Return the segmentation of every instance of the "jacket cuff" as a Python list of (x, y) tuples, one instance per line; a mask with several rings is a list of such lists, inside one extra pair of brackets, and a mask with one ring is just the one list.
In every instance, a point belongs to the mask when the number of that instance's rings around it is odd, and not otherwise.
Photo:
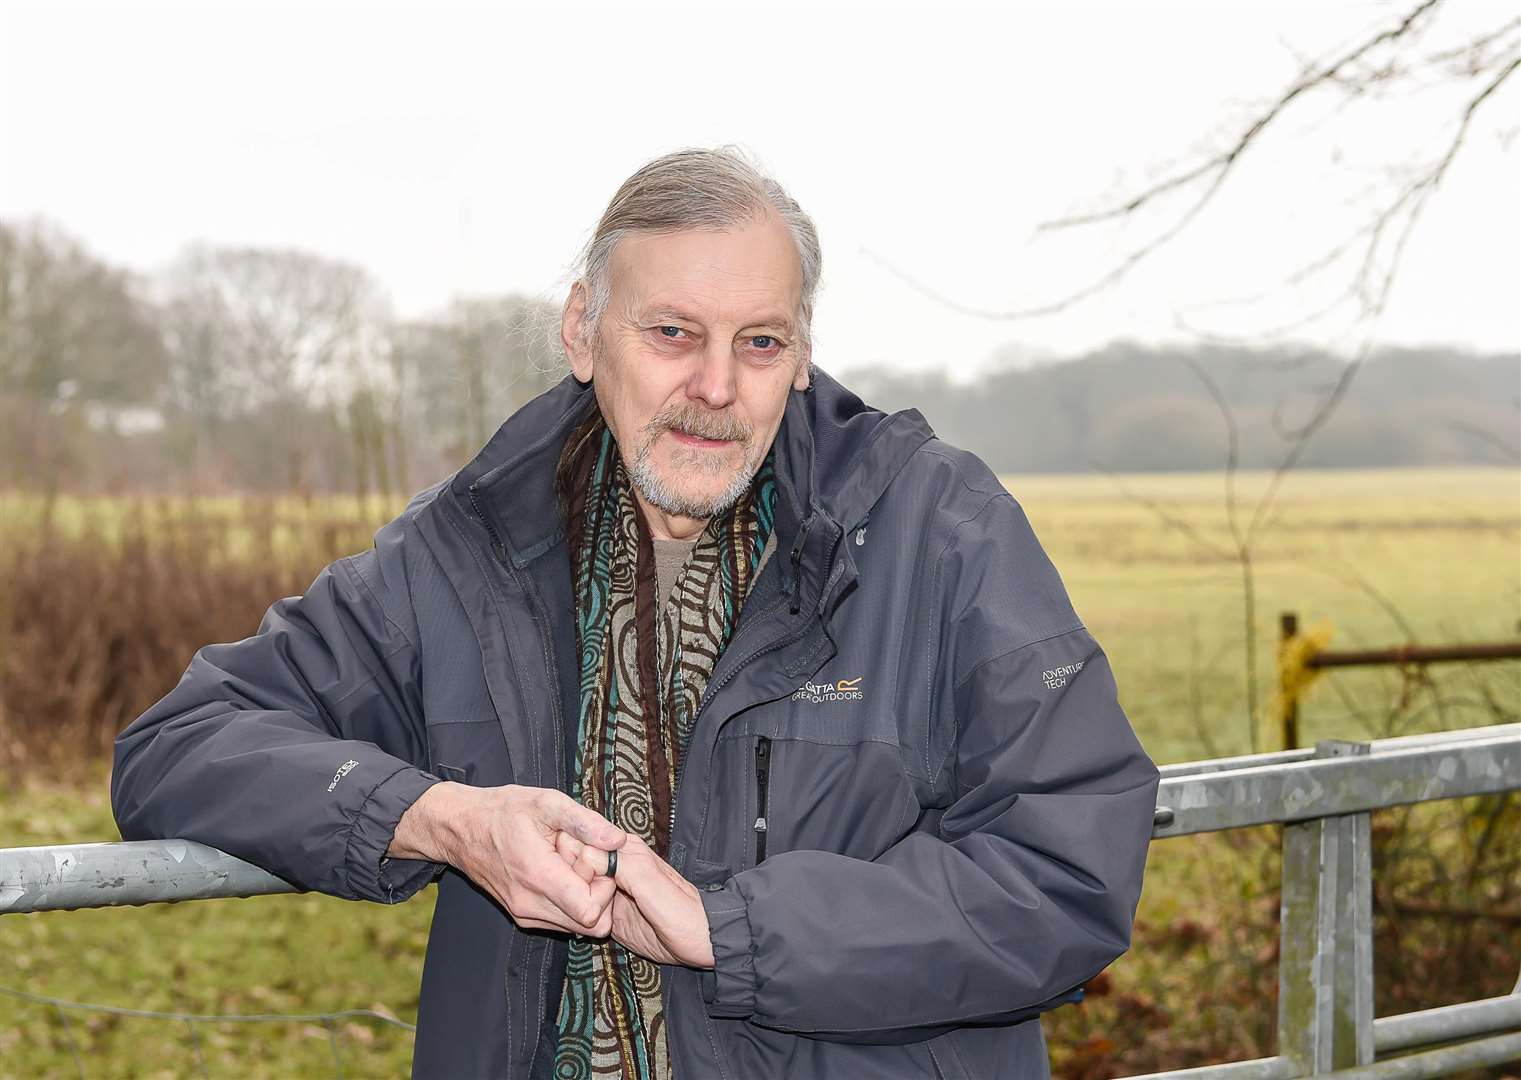
[(444, 864), (427, 860), (393, 858), (385, 855), (403, 813), (429, 788), (443, 779), (425, 771), (411, 766), (397, 770), (371, 790), (351, 821), (345, 856), (345, 875), (352, 898), (391, 904), (407, 900), (445, 869)]
[(714, 958), (714, 969), (700, 971), (700, 983), (709, 1015), (718, 1018), (740, 1019), (752, 1015), (755, 1007), (756, 985), (753, 938), (748, 915), (748, 902), (740, 892), (735, 878), (731, 876), (721, 888), (700, 892), (708, 920), (710, 940)]

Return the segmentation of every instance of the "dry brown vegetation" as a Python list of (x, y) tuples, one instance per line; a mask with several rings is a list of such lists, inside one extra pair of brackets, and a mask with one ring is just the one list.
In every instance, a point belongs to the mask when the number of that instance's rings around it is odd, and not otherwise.
[(254, 633), (267, 606), (279, 597), (301, 593), (327, 561), (367, 545), (371, 524), (352, 504), (314, 504), (267, 499), (191, 501), (142, 498), (134, 501), (74, 500), (28, 529), (19, 519), (41, 509), (15, 500), (2, 504), (13, 516), (0, 533), (0, 774), (44, 770), (63, 778), (109, 753), (116, 733), (175, 685), (195, 650), (207, 643), (233, 641)]

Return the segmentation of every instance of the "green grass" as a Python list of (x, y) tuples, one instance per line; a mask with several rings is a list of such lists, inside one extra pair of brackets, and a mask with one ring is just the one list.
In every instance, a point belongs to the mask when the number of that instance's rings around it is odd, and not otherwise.
[[(1223, 481), (1216, 475), (1160, 474), (1121, 478), (1005, 477), (1068, 587), (1076, 608), (1112, 659), (1125, 707), (1148, 750), (1159, 763), (1251, 752), (1251, 731), (1246, 715), (1243, 577), (1223, 504)], [(1302, 627), (1330, 623), (1333, 648), (1361, 648), (1404, 643), (1515, 640), (1521, 636), (1521, 472), (1512, 469), (1305, 472), (1289, 476), (1253, 543), (1259, 706), (1271, 690), (1279, 612), (1296, 611)], [(1415, 707), (1390, 717), (1388, 706), (1401, 687), (1390, 669), (1341, 670), (1316, 682), (1302, 713), (1301, 743), (1329, 737), (1374, 737), (1405, 730), (1456, 728), (1494, 721), (1489, 709), (1472, 704), (1472, 684), (1482, 682), (1504, 695), (1513, 713), (1521, 699), (1521, 665), (1511, 663), (1433, 668), (1448, 689), (1438, 714), (1434, 700), (1415, 694)], [(1266, 477), (1250, 472), (1239, 479), (1243, 529)], [(1259, 750), (1277, 749), (1277, 734), (1264, 719), (1258, 725)], [(1154, 502), (1147, 507), (1119, 493), (1119, 485)]]
[[(206, 1014), (317, 1013), (366, 1007), (415, 1024), (418, 984), (435, 891), (429, 888), (402, 906), (348, 902), (316, 893), (0, 916), (0, 985), (56, 998), (148, 1010)], [(195, 1046), (185, 1023), (71, 1010), (66, 1030), (57, 1009), (0, 995), (0, 1078), (75, 1075), (69, 1048), (71, 1031), (88, 1077), (176, 1077), (198, 1075)], [(196, 1024), (202, 1056), (212, 1077), (336, 1076), (329, 1032), (320, 1022)], [(80, 788), (33, 784), (0, 797), (0, 842), (7, 846), (118, 839), (110, 811), (104, 770), (96, 782)], [(335, 1025), (344, 1077), (403, 1077), (409, 1073), (411, 1032), (378, 1021), (346, 1018)]]
[[(1161, 763), (1249, 751), (1250, 739), (1243, 679), (1242, 577), (1220, 501), (1220, 476), (1125, 476), (1124, 487), (1156, 502), (1148, 509), (1104, 477), (1007, 477), (1086, 622), (1112, 659), (1126, 709), (1149, 752)], [(400, 906), (356, 904), (314, 894), (0, 917), (0, 985), (71, 1000), (196, 1013), (296, 1013), (372, 1007), (413, 1023), (433, 891)], [(1254, 549), (1259, 705), (1271, 686), (1278, 612), (1296, 610), (1304, 626), (1328, 620), (1336, 648), (1420, 641), (1513, 640), (1521, 634), (1521, 471), (1472, 469), (1301, 473), (1290, 477)], [(1515, 718), (1521, 703), (1521, 663), (1433, 668), (1433, 686), (1406, 683), (1390, 669), (1333, 672), (1314, 686), (1301, 714), (1302, 741), (1470, 726)], [(185, 1024), (72, 1012), (67, 1030), (56, 1009), (0, 997), (0, 1078), (75, 1075), (66, 1032), (72, 1032), (89, 1077), (195, 1076), (196, 1055)], [(1206, 951), (1245, 953), (1271, 945), (1271, 923), (1244, 867), (1259, 855), (1238, 834), (1159, 843), (1152, 850), (1139, 925), (1159, 928), (1198, 923)], [(210, 1076), (275, 1077), (335, 1074), (328, 1031), (318, 1024), (281, 1023), (197, 1026)], [(116, 839), (102, 770), (83, 786), (51, 787), (37, 777), (0, 792), (0, 846)], [(1162, 987), (1172, 997), (1165, 1040), (1181, 1054), (1215, 1052), (1236, 1036), (1219, 1035), (1223, 1007), (1199, 1003), (1200, 953), (1159, 949), (1129, 953), (1110, 970), (1117, 985)], [(222, 528), (225, 557), (302, 551), (312, 518), (362, 547), (371, 528), (357, 506), (279, 500), (270, 507), (280, 538), (266, 543), (235, 504), (208, 503), (199, 512)], [(345, 1076), (406, 1076), (410, 1033), (371, 1021), (346, 1021), (337, 1026)], [(54, 526), (109, 539), (124, 508), (110, 501), (62, 500)], [(1047, 1027), (1058, 1063), (1079, 1059), (1072, 1046), (1103, 1039), (1075, 1009)], [(37, 504), (0, 496), (5, 529), (24, 528)], [(1154, 1006), (1096, 998), (1087, 1015), (1096, 1019)], [(1251, 909), (1267, 920), (1248, 934), (1229, 922), (1231, 912)], [(1246, 517), (1263, 476), (1240, 477)], [(1259, 723), (1260, 750), (1276, 748), (1270, 725)], [(166, 502), (153, 512), (172, 518), (185, 508)], [(1521, 955), (1521, 940), (1512, 934), (1511, 971)]]

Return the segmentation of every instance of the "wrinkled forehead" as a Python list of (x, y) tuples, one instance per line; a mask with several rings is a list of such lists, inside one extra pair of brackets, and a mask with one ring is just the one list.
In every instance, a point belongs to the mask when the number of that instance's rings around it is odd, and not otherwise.
[(609, 259), (611, 300), (631, 319), (646, 320), (661, 318), (702, 323), (729, 322), (745, 326), (755, 325), (792, 331), (801, 303), (802, 277), (801, 262), (790, 233), (778, 219), (736, 230), (687, 230), (659, 233), (632, 233), (618, 242)]

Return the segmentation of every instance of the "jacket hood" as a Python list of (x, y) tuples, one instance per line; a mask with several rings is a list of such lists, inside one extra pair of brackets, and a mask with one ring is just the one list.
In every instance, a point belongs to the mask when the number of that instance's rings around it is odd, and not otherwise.
[[(871, 406), (815, 365), (810, 386), (804, 391), (791, 390), (775, 441), (778, 490), (776, 529), (781, 543), (823, 517), (841, 534), (864, 523), (875, 503), (915, 451), (934, 434), (917, 408), (888, 414)], [(565, 528), (555, 502), (553, 472), (565, 439), (596, 405), (592, 386), (567, 375), (559, 384), (524, 405), (506, 420), (474, 459), (453, 476), (449, 486), (460, 498), (474, 502), (503, 539), (509, 557), (519, 568), (562, 540)]]

